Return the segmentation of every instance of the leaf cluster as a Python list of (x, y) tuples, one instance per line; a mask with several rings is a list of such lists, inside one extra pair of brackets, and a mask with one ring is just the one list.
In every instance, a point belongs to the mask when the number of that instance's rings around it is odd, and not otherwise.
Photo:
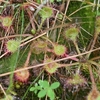
[(55, 96), (54, 89), (58, 88), (60, 84), (59, 82), (55, 82), (50, 85), (48, 81), (44, 80), (39, 80), (38, 85), (36, 82), (35, 86), (30, 88), (30, 91), (32, 91), (36, 94), (37, 94), (39, 98), (44, 98), (42, 97), (47, 96), (51, 99), (49, 100), (54, 100), (55, 98)]

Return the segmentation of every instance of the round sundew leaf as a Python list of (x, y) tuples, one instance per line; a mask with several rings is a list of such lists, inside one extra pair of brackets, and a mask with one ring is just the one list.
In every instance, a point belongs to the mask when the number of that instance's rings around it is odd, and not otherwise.
[(55, 93), (54, 92), (50, 87), (47, 92), (47, 96), (51, 99), (49, 100), (54, 100), (55, 98)]
[(20, 45), (20, 41), (13, 40), (9, 40), (7, 43), (7, 47), (8, 51), (13, 52), (15, 52), (18, 48)]
[(48, 7), (44, 7), (39, 11), (39, 15), (43, 18), (42, 19), (46, 20), (44, 19), (51, 17), (53, 13), (52, 8)]
[(32, 52), (32, 53), (36, 54), (40, 54), (40, 53), (44, 52), (45, 49), (47, 45), (47, 43), (39, 39), (34, 41), (32, 42), (34, 43), (32, 43), (30, 48)]
[[(30, 73), (29, 70), (25, 70), (18, 72), (14, 73), (15, 80), (20, 81), (18, 82), (23, 82), (23, 83), (28, 81), (29, 77), (30, 77)], [(20, 67), (20, 69), (21, 69), (21, 68)]]
[(77, 84), (81, 85), (85, 83), (85, 79), (81, 76), (79, 74), (75, 74), (71, 79), (68, 79), (68, 83), (74, 85), (79, 85)]
[(37, 41), (39, 49), (40, 48), (46, 49), (44, 48), (48, 45), (47, 44), (46, 42), (39, 39)]
[(65, 33), (65, 37), (68, 39), (75, 41), (77, 36), (79, 32), (80, 31), (76, 28), (74, 27), (70, 27), (72, 28), (67, 29)]
[(62, 45), (57, 44), (55, 45), (54, 46), (54, 53), (58, 56), (63, 56), (66, 52), (66, 47)]
[(55, 82), (53, 83), (52, 83), (50, 87), (53, 89), (55, 89), (59, 87), (60, 85), (60, 83), (59, 82)]
[(10, 17), (3, 17), (2, 20), (2, 25), (5, 27), (10, 27), (12, 24), (12, 18)]
[[(50, 74), (52, 74), (56, 72), (57, 68), (59, 68), (59, 64), (54, 62), (55, 63), (52, 63), (44, 65), (44, 69)], [(45, 59), (47, 60), (43, 63), (48, 63), (54, 61), (51, 59)]]
[(40, 98), (44, 97), (46, 95), (47, 91), (48, 90), (41, 90), (40, 92), (39, 90), (38, 97)]

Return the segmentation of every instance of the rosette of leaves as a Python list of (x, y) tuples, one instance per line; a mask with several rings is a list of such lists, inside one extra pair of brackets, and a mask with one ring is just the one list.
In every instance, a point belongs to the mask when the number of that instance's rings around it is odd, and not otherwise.
[(45, 48), (46, 50), (47, 44), (47, 43), (39, 39), (34, 41), (33, 42), (30, 47), (32, 53), (36, 54), (40, 54), (40, 53), (44, 52)]
[(71, 27), (67, 29), (64, 34), (66, 39), (68, 39), (74, 41), (75, 41), (77, 37), (79, 32), (78, 28), (74, 27)]
[[(21, 71), (14, 73), (14, 77), (16, 81), (18, 81), (22, 83), (27, 83), (29, 79), (30, 75), (30, 74), (29, 70), (23, 70), (25, 71)], [(19, 70), (21, 69), (20, 67)]]
[(59, 64), (55, 62), (53, 62), (54, 60), (50, 58), (48, 58), (43, 62), (46, 63), (52, 62), (50, 64), (46, 64), (44, 65), (44, 69), (50, 74), (52, 74), (56, 72), (58, 70), (56, 69), (60, 67), (60, 64)]
[(27, 68), (30, 60), (31, 55), (31, 51), (29, 51), (28, 54), (27, 58), (23, 66), (19, 68), (16, 69), (21, 70), (23, 71), (20, 71), (14, 73), (15, 80), (23, 83), (27, 83), (29, 79), (30, 75), (30, 73), (28, 69), (24, 70), (21, 69), (26, 68)]
[(54, 100), (55, 98), (55, 96), (54, 89), (58, 88), (60, 84), (59, 82), (55, 82), (50, 85), (48, 81), (44, 80), (39, 80), (38, 85), (36, 82), (35, 87), (31, 87), (30, 90), (31, 91), (32, 91), (36, 94), (37, 94), (39, 98), (43, 98), (43, 97), (47, 96), (51, 99), (49, 100)]
[(12, 17), (8, 16), (4, 17), (1, 16), (0, 18), (2, 19), (0, 20), (2, 24), (3, 27), (6, 28), (10, 27), (12, 24)]
[(76, 74), (71, 77), (72, 78), (67, 79), (66, 84), (65, 84), (68, 89), (69, 87), (69, 90), (74, 88), (75, 89), (76, 87), (76, 90), (73, 91), (75, 91), (79, 90), (80, 87), (83, 87), (87, 85), (87, 82), (86, 81), (80, 74), (76, 73)]
[(40, 17), (41, 15), (42, 20), (46, 20), (44, 19), (51, 17), (53, 13), (52, 8), (48, 7), (43, 7), (39, 12)]
[(66, 48), (65, 46), (58, 44), (54, 44), (54, 50), (53, 50), (56, 55), (59, 56), (64, 56), (62, 55), (66, 54), (67, 49)]
[(69, 79), (68, 82), (69, 83), (75, 85), (79, 84), (83, 84), (84, 83), (84, 79), (78, 74), (76, 74), (72, 77), (74, 78)]
[(7, 50), (10, 52), (14, 53), (18, 48), (20, 45), (20, 41), (14, 40), (9, 40), (6, 45), (7, 46)]

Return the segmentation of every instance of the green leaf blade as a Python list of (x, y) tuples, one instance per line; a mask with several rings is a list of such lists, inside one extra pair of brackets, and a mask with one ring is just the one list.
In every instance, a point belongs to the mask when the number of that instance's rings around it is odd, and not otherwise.
[(30, 90), (31, 91), (33, 91), (37, 89), (35, 87), (31, 87)]
[(49, 100), (54, 100), (55, 98), (55, 93), (54, 92), (50, 87), (47, 92), (47, 96), (51, 99)]
[(39, 81), (39, 85), (44, 88), (48, 88), (49, 86), (49, 82), (44, 80), (45, 81), (40, 80), (42, 81)]
[(41, 98), (42, 98), (46, 95), (47, 91), (45, 90), (41, 90), (40, 92), (39, 90), (38, 97)]
[(55, 82), (53, 83), (52, 83), (50, 87), (53, 89), (55, 89), (59, 87), (60, 85), (60, 83), (59, 82)]
[(17, 50), (20, 45), (20, 41), (14, 40), (9, 40), (7, 43), (7, 49), (11, 52), (15, 52)]

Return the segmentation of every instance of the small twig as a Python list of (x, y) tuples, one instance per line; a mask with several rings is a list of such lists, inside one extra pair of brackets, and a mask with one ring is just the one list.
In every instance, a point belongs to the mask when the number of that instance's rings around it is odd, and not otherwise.
[(78, 9), (69, 15), (68, 17), (72, 16), (74, 14), (82, 9), (89, 7), (96, 6), (94, 5), (87, 5), (85, 6), (84, 6)]
[(34, 40), (35, 40), (47, 34), (46, 32), (36, 37), (31, 39), (28, 41), (21, 44), (20, 46), (23, 46), (33, 41)]
[(10, 52), (6, 52), (0, 56), (0, 59), (5, 56), (5, 55), (9, 53)]
[[(7, 97), (7, 95), (1, 84), (0, 83), (0, 87), (3, 92), (5, 96), (6, 97)], [(7, 98), (5, 99), (9, 100), (9, 98)]]
[(80, 30), (81, 29), (89, 35), (92, 36), (90, 32), (87, 31), (87, 30), (80, 26)]
[(63, 58), (56, 60), (53, 61), (48, 63), (44, 63), (33, 66), (32, 66), (18, 70), (11, 72), (4, 73), (0, 75), (0, 77), (12, 74), (13, 73), (19, 72), (25, 70), (39, 67), (44, 66), (44, 65), (52, 63), (57, 62), (63, 61), (69, 59), (80, 56), (87, 54), (91, 52), (93, 52), (99, 50), (100, 50), (100, 46), (99, 48), (89, 51), (87, 51), (87, 52), (76, 55), (67, 57), (68, 58)]
[(53, 29), (56, 29), (62, 27), (60, 26), (64, 27), (68, 27), (71, 23), (66, 23), (68, 24), (58, 25), (54, 27), (48, 28), (47, 29), (43, 31), (44, 32), (36, 37), (34, 37), (28, 41), (21, 44), (20, 46), (23, 46), (31, 42), (32, 41), (37, 39), (47, 34), (47, 32)]
[(16, 37), (20, 37), (23, 36), (21, 37), (33, 36), (30, 34), (19, 34), (17, 35), (5, 36), (0, 38), (0, 40), (11, 38)]

